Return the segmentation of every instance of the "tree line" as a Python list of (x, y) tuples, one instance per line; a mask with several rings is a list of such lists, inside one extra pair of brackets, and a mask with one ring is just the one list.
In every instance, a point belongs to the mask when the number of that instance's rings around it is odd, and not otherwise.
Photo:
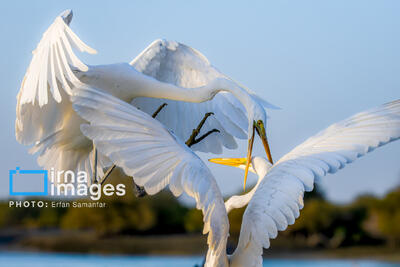
[[(59, 207), (55, 208), (50, 205), (46, 208), (33, 207), (27, 208), (13, 208), (8, 206), (8, 202), (0, 203), (0, 226), (2, 230), (11, 229), (32, 229), (87, 230), (94, 231), (98, 237), (117, 235), (161, 235), (195, 233), (201, 233), (203, 226), (202, 213), (194, 208), (188, 207), (179, 202), (169, 191), (163, 191), (156, 195), (137, 198), (127, 190), (127, 195), (123, 197), (104, 197), (100, 200), (106, 203), (106, 208), (75, 208), (71, 205), (67, 208)], [(371, 245), (385, 245), (393, 247), (400, 247), (400, 188), (388, 193), (384, 198), (379, 198), (369, 195), (360, 196), (350, 204), (338, 205), (331, 203), (325, 199), (323, 194), (318, 191), (314, 191), (305, 195), (305, 205), (296, 223), (278, 235), (276, 242), (284, 246), (296, 244), (312, 248), (334, 248), (346, 246)], [(244, 208), (232, 211), (229, 215), (230, 223), (230, 240), (235, 243), (239, 235)], [(82, 199), (77, 201), (87, 202), (92, 200)], [(53, 200), (44, 200), (50, 203)]]

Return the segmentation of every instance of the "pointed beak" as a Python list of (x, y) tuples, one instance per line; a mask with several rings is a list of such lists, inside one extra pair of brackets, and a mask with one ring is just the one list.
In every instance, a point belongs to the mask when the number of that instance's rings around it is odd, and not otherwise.
[(214, 159), (209, 159), (208, 161), (213, 163), (223, 165), (237, 167), (243, 166), (246, 164), (247, 160), (246, 158), (212, 158)]
[(209, 161), (218, 164), (236, 167), (241, 167), (246, 166), (244, 168), (245, 172), (244, 181), (244, 192), (247, 180), (248, 172), (251, 165), (252, 152), (253, 146), (254, 141), (255, 131), (257, 131), (257, 133), (260, 137), (262, 141), (269, 161), (273, 164), (273, 162), (268, 142), (266, 136), (264, 125), (261, 121), (258, 123), (254, 122), (250, 139), (248, 141), (247, 158), (219, 158), (209, 159)]
[(249, 168), (251, 161), (252, 151), (253, 147), (255, 131), (256, 130), (261, 139), (266, 153), (269, 161), (272, 165), (273, 163), (272, 157), (267, 139), (264, 124), (262, 121), (257, 121), (259, 122), (254, 122), (253, 127), (253, 129), (251, 137), (248, 142), (247, 160), (245, 169), (244, 186), (244, 191), (245, 189)]
[(248, 173), (249, 168), (251, 161), (252, 152), (254, 140), (255, 130), (255, 126), (253, 126), (253, 128), (251, 136), (249, 140), (248, 141), (248, 147), (246, 161), (245, 169), (244, 184), (243, 189), (245, 192), (245, 189)]
[[(244, 166), (246, 166), (245, 168), (246, 174), (249, 170), (249, 167), (251, 167), (251, 171), (255, 172), (250, 161), (246, 158), (212, 158), (214, 159), (209, 159), (210, 162), (223, 165), (237, 167), (243, 169)], [(244, 186), (244, 191), (247, 178), (247, 175), (245, 175)], [(251, 156), (251, 151), (250, 153), (250, 158)]]
[(273, 161), (272, 156), (270, 150), (269, 144), (266, 136), (266, 132), (264, 126), (265, 125), (261, 122), (262, 123), (255, 125), (257, 132), (261, 139), (266, 153), (269, 161), (272, 165), (273, 163)]

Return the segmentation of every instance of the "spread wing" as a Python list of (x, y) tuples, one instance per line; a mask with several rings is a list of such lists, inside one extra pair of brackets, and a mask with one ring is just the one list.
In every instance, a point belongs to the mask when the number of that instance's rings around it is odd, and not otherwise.
[[(142, 110), (150, 114), (159, 106), (163, 103), (169, 104), (156, 118), (160, 121), (176, 134), (181, 140), (186, 140), (203, 117), (208, 112), (212, 112), (216, 115), (209, 118), (202, 129), (202, 134), (215, 128), (221, 131), (219, 133), (210, 135), (207, 139), (207, 142), (202, 142), (192, 146), (193, 150), (216, 153), (222, 153), (222, 146), (232, 149), (237, 147), (234, 137), (243, 139), (247, 138), (247, 118), (245, 109), (240, 102), (229, 93), (225, 92), (216, 95), (213, 100), (202, 103), (190, 103), (178, 101), (149, 98), (138, 98), (133, 101), (133, 104)], [(216, 78), (220, 77), (229, 78), (213, 67), (205, 56), (196, 50), (183, 44), (172, 41), (162, 40), (156, 40), (150, 45), (130, 63), (133, 66), (139, 71), (156, 79), (163, 82), (167, 82), (185, 88), (191, 88), (205, 85)]]
[(349, 163), (381, 146), (400, 138), (400, 99), (373, 109), (359, 113), (341, 122), (332, 125), (325, 130), (310, 138), (287, 154), (276, 163), (260, 183), (244, 214), (238, 247), (233, 256), (232, 260), (238, 262), (247, 261), (247, 266), (261, 266), (262, 248), (269, 248), (269, 238), (276, 238), (278, 230), (282, 231), (286, 229), (288, 225), (292, 224), (299, 215), (299, 211), (303, 206), (303, 191), (311, 191), (315, 180), (321, 178), (329, 173), (335, 173)]
[(71, 107), (71, 105), (65, 105), (64, 101), (69, 101), (67, 96), (71, 94), (75, 83), (80, 83), (73, 72), (74, 70), (87, 71), (88, 67), (78, 59), (73, 50), (76, 49), (82, 52), (95, 53), (97, 52), (85, 44), (79, 38), (68, 26), (72, 18), (72, 10), (66, 10), (59, 16), (55, 20), (51, 26), (47, 29), (35, 50), (33, 52), (33, 58), (27, 70), (17, 97), (16, 120), (16, 137), (19, 142), (28, 145), (47, 137), (55, 132), (62, 125), (62, 117)]
[[(27, 70), (17, 97), (15, 132), (17, 141), (25, 145), (34, 145), (29, 153), (39, 153), (38, 164), (47, 169), (64, 170), (84, 170), (92, 177), (93, 161), (91, 141), (79, 132), (79, 125), (84, 122), (74, 111), (69, 98), (72, 92), (78, 86), (82, 86), (73, 71), (87, 71), (88, 67), (77, 58), (73, 49), (83, 52), (96, 53), (96, 51), (84, 44), (74, 32), (68, 26), (72, 19), (72, 10), (66, 10), (54, 20), (53, 24), (48, 28), (34, 51), (32, 60)], [(99, 154), (98, 174), (102, 176), (102, 168), (108, 165), (107, 159)]]
[(76, 92), (76, 96), (72, 97), (74, 109), (85, 119), (91, 123), (81, 125), (82, 132), (93, 141), (100, 152), (108, 157), (117, 165), (122, 168), (127, 175), (134, 177), (135, 183), (144, 187), (147, 193), (155, 194), (168, 185), (174, 195), (178, 196), (184, 192), (196, 200), (197, 208), (202, 210), (204, 218), (204, 234), (208, 233), (208, 239), (209, 249), (207, 257), (207, 266), (223, 266), (227, 264), (226, 247), (229, 226), (222, 196), (214, 178), (209, 170), (196, 154), (192, 152), (189, 148), (172, 134), (159, 122), (133, 106), (101, 91), (86, 88)]

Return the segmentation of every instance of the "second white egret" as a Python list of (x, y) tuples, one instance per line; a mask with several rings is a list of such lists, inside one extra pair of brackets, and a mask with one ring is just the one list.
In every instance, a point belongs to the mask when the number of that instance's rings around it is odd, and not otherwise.
[[(77, 92), (73, 99), (73, 107), (85, 119), (91, 123), (81, 125), (82, 132), (93, 141), (100, 151), (120, 167), (150, 194), (155, 194), (168, 185), (174, 195), (178, 196), (184, 192), (196, 200), (197, 208), (203, 211), (204, 228), (203, 233), (208, 233), (208, 249), (205, 266), (241, 266), (257, 267), (262, 266), (263, 248), (269, 248), (269, 238), (274, 238), (298, 217), (303, 206), (303, 195), (305, 191), (312, 191), (315, 179), (321, 178), (329, 173), (334, 173), (349, 163), (378, 147), (400, 138), (400, 100), (389, 103), (368, 111), (357, 114), (341, 122), (335, 124), (304, 142), (278, 161), (275, 165), (271, 165), (267, 160), (259, 157), (252, 157), (250, 163), (247, 158), (235, 159), (214, 159), (210, 161), (225, 164), (251, 170), (259, 175), (259, 182), (247, 195), (231, 197), (224, 205), (221, 193), (212, 174), (202, 160), (178, 138), (160, 123), (134, 107), (106, 93), (88, 87)], [(229, 233), (229, 224), (227, 214), (231, 209), (247, 205), (242, 223), (238, 246), (232, 255), (228, 256), (226, 252), (226, 246)]]

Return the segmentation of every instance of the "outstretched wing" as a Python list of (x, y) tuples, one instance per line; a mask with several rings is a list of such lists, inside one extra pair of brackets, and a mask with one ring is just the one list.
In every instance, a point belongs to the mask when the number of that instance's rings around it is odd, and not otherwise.
[(80, 83), (73, 72), (74, 70), (87, 71), (88, 67), (78, 59), (73, 51), (73, 47), (81, 52), (96, 53), (96, 51), (85, 44), (79, 38), (68, 26), (72, 18), (72, 10), (66, 10), (59, 16), (55, 20), (51, 26), (47, 29), (35, 50), (33, 52), (33, 58), (27, 70), (17, 97), (16, 122), (16, 137), (19, 142), (25, 144), (31, 144), (45, 138), (56, 131), (62, 123), (61, 117), (64, 113), (64, 109), (71, 108), (69, 104), (66, 108), (62, 99), (69, 101), (65, 94), (71, 95), (74, 84)]
[(238, 248), (235, 252), (232, 260), (239, 262), (245, 259), (250, 262), (245, 266), (261, 266), (262, 248), (269, 248), (269, 238), (276, 238), (278, 230), (282, 231), (286, 229), (288, 225), (292, 224), (299, 215), (299, 211), (303, 206), (303, 191), (311, 191), (315, 180), (323, 177), (328, 173), (334, 173), (353, 161), (378, 147), (400, 138), (400, 99), (367, 111), (359, 113), (341, 122), (332, 125), (325, 130), (310, 138), (287, 154), (276, 163), (261, 182), (244, 213)]
[[(96, 51), (84, 44), (68, 26), (72, 18), (72, 10), (66, 10), (56, 18), (52, 25), (47, 29), (37, 47), (33, 52), (33, 57), (26, 73), (17, 97), (15, 132), (17, 141), (25, 145), (34, 145), (29, 153), (39, 153), (38, 164), (46, 169), (81, 171), (85, 170), (91, 178), (93, 166), (92, 145), (90, 141), (80, 133), (79, 127), (84, 121), (74, 112), (69, 98), (76, 86), (81, 86), (80, 81), (75, 77), (74, 71), (85, 71), (89, 68), (78, 59), (74, 53), (73, 48), (82, 52), (96, 53)], [(99, 175), (103, 175), (103, 167), (110, 165), (106, 158), (99, 154), (97, 169)]]
[(222, 196), (214, 178), (206, 166), (195, 153), (166, 129), (161, 123), (155, 120), (150, 116), (131, 105), (103, 92), (88, 88), (77, 91), (72, 98), (74, 109), (85, 119), (91, 123), (81, 125), (82, 132), (93, 141), (100, 152), (108, 157), (128, 175), (133, 177), (136, 184), (144, 187), (147, 193), (155, 194), (168, 185), (174, 195), (178, 196), (184, 192), (196, 200), (197, 208), (203, 210), (204, 222), (204, 234), (209, 233), (208, 239), (209, 249), (207, 262), (216, 264), (211, 266), (225, 266), (227, 260), (225, 251), (229, 225)]
[[(183, 140), (187, 139), (200, 121), (207, 112), (212, 112), (216, 115), (209, 118), (202, 129), (202, 134), (215, 128), (221, 132), (207, 137), (207, 142), (201, 142), (192, 146), (192, 149), (204, 152), (222, 153), (222, 146), (232, 149), (237, 147), (234, 137), (243, 139), (247, 138), (247, 123), (246, 111), (240, 102), (228, 92), (223, 92), (218, 94), (210, 101), (202, 103), (191, 103), (169, 100), (149, 98), (136, 98), (132, 103), (142, 110), (150, 114), (159, 106), (163, 103), (169, 104), (156, 118), (173, 131), (177, 136)], [(202, 87), (216, 78), (220, 77), (229, 78), (213, 67), (205, 56), (196, 50), (183, 44), (172, 41), (162, 40), (156, 40), (150, 45), (130, 63), (133, 66), (139, 71), (160, 81), (170, 83), (185, 88)]]

